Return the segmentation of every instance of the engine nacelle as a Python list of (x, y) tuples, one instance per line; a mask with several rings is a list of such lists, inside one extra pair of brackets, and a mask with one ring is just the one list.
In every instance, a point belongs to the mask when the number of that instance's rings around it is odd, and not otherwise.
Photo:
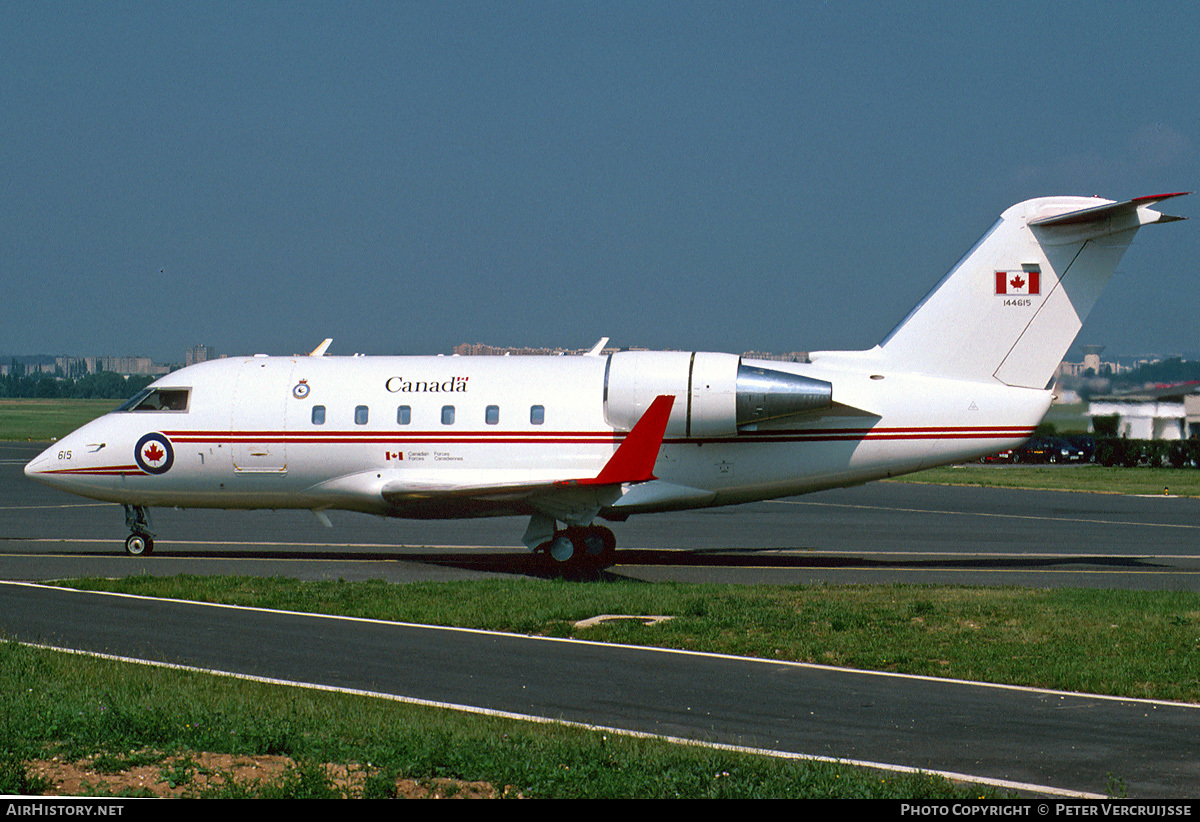
[(625, 351), (610, 355), (605, 374), (604, 403), (606, 421), (616, 429), (630, 430), (657, 396), (666, 394), (677, 397), (666, 430), (666, 436), (696, 438), (728, 436), (767, 421), (795, 416), (830, 407), (832, 403), (832, 385), (828, 382), (781, 371), (743, 364), (738, 355), (706, 352), (649, 352)]

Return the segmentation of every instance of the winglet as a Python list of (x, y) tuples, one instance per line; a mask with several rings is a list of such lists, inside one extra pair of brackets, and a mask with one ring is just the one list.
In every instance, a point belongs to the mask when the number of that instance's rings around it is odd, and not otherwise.
[(675, 399), (674, 395), (660, 395), (655, 399), (596, 477), (579, 481), (580, 485), (609, 485), (654, 480), (653, 469), (663, 441), (667, 424)]

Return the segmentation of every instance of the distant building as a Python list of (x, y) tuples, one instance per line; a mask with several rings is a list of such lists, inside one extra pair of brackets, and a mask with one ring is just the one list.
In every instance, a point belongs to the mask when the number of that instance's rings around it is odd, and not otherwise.
[(187, 366), (206, 361), (216, 359), (217, 355), (216, 351), (213, 347), (201, 344), (187, 348), (185, 356), (185, 365)]
[[(590, 349), (539, 348), (527, 347), (503, 347), (480, 343), (469, 344), (465, 343), (455, 346), (453, 354), (460, 356), (491, 356), (518, 355), (522, 356), (537, 355), (547, 356), (580, 355), (587, 353)], [(614, 348), (605, 348), (601, 354), (614, 353), (620, 349)]]
[(12, 357), (0, 367), (0, 374), (6, 375), (29, 376), (43, 375), (52, 376), (66, 376), (66, 367), (68, 358), (56, 357), (48, 355), (26, 355)]
[(809, 363), (808, 352), (788, 352), (779, 354), (770, 352), (750, 351), (741, 353), (743, 358), (786, 362)]
[[(538, 348), (520, 347), (503, 347), (480, 343), (469, 344), (463, 343), (454, 347), (454, 354), (462, 356), (499, 355), (583, 355), (591, 349)], [(742, 353), (744, 358), (804, 363), (809, 361), (807, 352), (789, 352), (781, 354), (766, 352), (751, 351)], [(615, 353), (622, 350), (633, 351), (645, 351), (650, 349), (632, 346), (626, 348), (608, 347), (600, 351), (602, 355)]]
[(1117, 436), (1135, 439), (1177, 440), (1200, 436), (1200, 382), (1190, 382), (1181, 384), (1140, 390), (1134, 393), (1092, 397), (1088, 412), (1091, 417), (1114, 416), (1118, 417)]
[(1072, 377), (1099, 376), (1112, 376), (1131, 369), (1130, 367), (1114, 361), (1102, 361), (1100, 355), (1106, 346), (1100, 345), (1086, 345), (1081, 347), (1084, 355), (1081, 363), (1061, 362), (1055, 377), (1067, 376)]
[(139, 374), (144, 375), (161, 375), (170, 372), (170, 367), (166, 365), (155, 365), (149, 357), (96, 357), (97, 371), (109, 371), (125, 375)]

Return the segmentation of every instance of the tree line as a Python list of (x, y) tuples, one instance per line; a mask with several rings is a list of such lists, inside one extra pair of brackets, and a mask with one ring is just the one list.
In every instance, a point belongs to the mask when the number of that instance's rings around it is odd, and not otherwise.
[(59, 377), (47, 374), (36, 374), (28, 375), (12, 373), (0, 376), (0, 398), (31, 398), (128, 399), (157, 378), (151, 375), (133, 375), (126, 377), (114, 372), (105, 371), (76, 377)]
[(1200, 380), (1200, 361), (1185, 361), (1180, 356), (1142, 365), (1135, 369), (1112, 377), (1113, 390), (1134, 388), (1146, 384), (1176, 384)]

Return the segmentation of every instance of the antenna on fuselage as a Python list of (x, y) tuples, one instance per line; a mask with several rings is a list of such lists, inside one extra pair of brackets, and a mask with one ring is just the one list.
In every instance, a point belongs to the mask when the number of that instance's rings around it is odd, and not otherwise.
[(324, 356), (326, 351), (332, 342), (332, 338), (327, 338), (311, 352), (309, 356), (316, 357)]
[(602, 337), (584, 356), (600, 356), (602, 351), (609, 341), (609, 337)]

